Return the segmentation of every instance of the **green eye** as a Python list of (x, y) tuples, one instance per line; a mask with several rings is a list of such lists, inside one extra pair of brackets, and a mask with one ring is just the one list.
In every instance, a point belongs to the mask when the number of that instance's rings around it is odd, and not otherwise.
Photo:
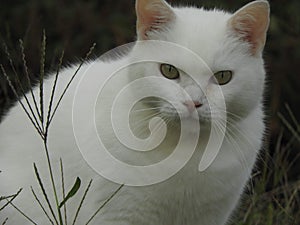
[(233, 75), (232, 71), (226, 70), (228, 71), (220, 71), (214, 74), (215, 78), (219, 85), (224, 85), (230, 82), (232, 78), (232, 73)]
[(161, 64), (160, 69), (161, 72), (163, 76), (164, 76), (169, 79), (178, 79), (180, 74), (176, 67), (173, 66), (168, 64)]

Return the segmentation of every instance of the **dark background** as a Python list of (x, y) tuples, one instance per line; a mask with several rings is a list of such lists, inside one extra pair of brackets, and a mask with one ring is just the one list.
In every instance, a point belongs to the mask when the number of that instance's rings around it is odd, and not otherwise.
[[(61, 50), (65, 50), (64, 65), (77, 61), (85, 55), (94, 42), (98, 45), (93, 53), (95, 57), (115, 47), (135, 40), (135, 13), (133, 0), (91, 0), (87, 1), (81, 0), (1, 0), (0, 11), (0, 62), (11, 76), (13, 81), (15, 79), (9, 65), (3, 42), (8, 46), (8, 50), (15, 65), (18, 74), (23, 83), (25, 79), (22, 64), (22, 59), (18, 40), (23, 39), (26, 57), (30, 75), (33, 79), (39, 75), (40, 63), (40, 52), (43, 29), (45, 29), (47, 38), (46, 71), (55, 70)], [(299, 134), (300, 128), (288, 112), (286, 105), (290, 107), (296, 119), (300, 122), (300, 71), (300, 0), (285, 1), (281, 0), (271, 0), (271, 23), (268, 35), (268, 39), (265, 50), (265, 57), (268, 81), (268, 87), (266, 91), (266, 102), (267, 118), (269, 130), (266, 139), (266, 149), (272, 157), (279, 140), (282, 150), (288, 146), (288, 160), (293, 163), (288, 173), (288, 181), (300, 180), (300, 161), (296, 159), (299, 155), (300, 144), (295, 135), (280, 119), (279, 112)], [(203, 6), (207, 8), (221, 8), (233, 12), (250, 1), (247, 0), (168, 0), (172, 5), (188, 5)], [(0, 114), (4, 111), (15, 99), (4, 78), (0, 75)]]

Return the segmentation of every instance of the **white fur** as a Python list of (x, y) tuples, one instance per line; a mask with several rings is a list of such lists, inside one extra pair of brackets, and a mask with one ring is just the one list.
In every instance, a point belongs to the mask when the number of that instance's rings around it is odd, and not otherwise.
[[(262, 57), (249, 54), (248, 45), (230, 35), (227, 22), (231, 15), (222, 11), (209, 11), (193, 8), (174, 8), (176, 19), (168, 29), (154, 34), (156, 39), (173, 42), (188, 48), (200, 56), (214, 72), (222, 70), (234, 70), (234, 77), (230, 83), (221, 87), (225, 98), (228, 111), (237, 116), (227, 115), (230, 121), (224, 142), (218, 155), (209, 168), (203, 172), (198, 171), (199, 160), (208, 137), (209, 131), (201, 130), (200, 140), (196, 152), (186, 166), (174, 176), (164, 182), (150, 186), (140, 187), (124, 187), (112, 200), (97, 217), (92, 224), (113, 225), (224, 225), (236, 206), (250, 174), (261, 145), (264, 129), (262, 106), (262, 99), (265, 75)], [(42, 142), (20, 106), (16, 104), (9, 112), (0, 127), (0, 195), (11, 195), (23, 186), (23, 190), (14, 203), (39, 224), (49, 223), (32, 196), (29, 186), (33, 186), (42, 199), (33, 170), (33, 161), (37, 165), (50, 197), (52, 193)], [(94, 179), (92, 188), (79, 215), (78, 224), (83, 224), (99, 206), (119, 186), (104, 179), (95, 173), (82, 158), (75, 141), (72, 124), (72, 104), (77, 85), (91, 63), (83, 66), (64, 98), (50, 129), (49, 146), (52, 163), (55, 170), (56, 184), (60, 188), (59, 159), (63, 159), (67, 187), (71, 187), (77, 175), (82, 179), (83, 186), (75, 197), (68, 202), (68, 219), (73, 218), (78, 203), (89, 180)], [(158, 150), (158, 155), (149, 155), (150, 159), (138, 155), (138, 160), (122, 154), (122, 145), (118, 143), (113, 135), (106, 110), (109, 106), (114, 90), (107, 90), (105, 102), (100, 102), (98, 106), (97, 127), (103, 131), (104, 140), (119, 157), (132, 163), (155, 161), (168, 154), (172, 150), (169, 142), (174, 142), (179, 132), (176, 126), (171, 129), (171, 134)], [(136, 47), (129, 55), (117, 60), (109, 62), (96, 61), (88, 71), (97, 83), (104, 81), (109, 72), (127, 63), (132, 58), (144, 57), (151, 52), (141, 51)], [(191, 81), (186, 74), (182, 73), (181, 81), (169, 81), (176, 82), (195, 100), (205, 100), (204, 95), (212, 100), (215, 106), (222, 100), (214, 98), (215, 87), (211, 85), (206, 89), (206, 93), (201, 92)], [(157, 63), (147, 63), (130, 70), (130, 76), (126, 74), (115, 83), (121, 87), (132, 80), (131, 76), (146, 76), (153, 75), (162, 77)], [(188, 120), (194, 121), (188, 115), (188, 111), (182, 103), (187, 99), (180, 90), (156, 86), (154, 90), (168, 97), (176, 103)], [(0, 222), (9, 216), (8, 224), (31, 224), (9, 205), (0, 215)], [(70, 67), (60, 73), (56, 97), (60, 94), (77, 67)], [(186, 58), (163, 53), (164, 60), (194, 69), (190, 61)], [(48, 103), (54, 77), (50, 76), (45, 82), (45, 98)], [(209, 106), (205, 103), (198, 111), (200, 118), (206, 118), (209, 113)], [(87, 143), (93, 143), (89, 138), (89, 130), (83, 130)], [(150, 115), (149, 112), (140, 114), (138, 120)], [(161, 103), (161, 112), (167, 111), (165, 103)], [(83, 102), (87, 100), (84, 92), (80, 94)], [(85, 115), (82, 115), (82, 126), (86, 124)], [(200, 82), (204, 79), (194, 71)], [(38, 87), (34, 91), (38, 97)]]

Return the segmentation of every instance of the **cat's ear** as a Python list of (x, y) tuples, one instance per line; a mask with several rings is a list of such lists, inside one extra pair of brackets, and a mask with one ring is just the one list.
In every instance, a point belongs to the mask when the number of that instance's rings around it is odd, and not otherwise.
[(147, 40), (151, 39), (151, 34), (154, 34), (167, 28), (170, 23), (175, 19), (175, 15), (171, 7), (163, 0), (136, 0), (137, 27), (137, 34), (139, 40)]
[(250, 50), (252, 55), (257, 55), (261, 53), (264, 47), (266, 40), (266, 36), (269, 25), (269, 19), (270, 9), (268, 1), (263, 0), (259, 0), (250, 3), (245, 6), (239, 10), (235, 13), (233, 15), (230, 19), (228, 24), (233, 32), (240, 38), (250, 44), (251, 48)]

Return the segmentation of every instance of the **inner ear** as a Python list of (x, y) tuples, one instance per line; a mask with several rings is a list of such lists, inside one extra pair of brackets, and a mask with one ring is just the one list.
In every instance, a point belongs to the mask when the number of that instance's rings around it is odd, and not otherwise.
[(263, 49), (266, 41), (266, 36), (269, 25), (269, 3), (264, 0), (258, 0), (260, 1), (255, 1), (248, 4), (236, 12), (231, 18), (228, 23), (232, 31), (241, 39), (249, 43), (251, 47), (251, 54), (256, 55), (260, 53)]
[(171, 7), (163, 0), (136, 0), (137, 27), (137, 31), (138, 39), (143, 40), (147, 40), (151, 39), (151, 33), (153, 34), (167, 28), (167, 26), (175, 19), (175, 15)]

